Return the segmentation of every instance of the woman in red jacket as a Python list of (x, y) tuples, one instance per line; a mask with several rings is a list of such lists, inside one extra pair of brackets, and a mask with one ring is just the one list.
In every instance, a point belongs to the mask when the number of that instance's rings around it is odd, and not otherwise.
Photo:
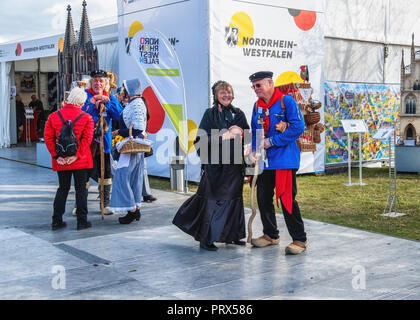
[[(85, 91), (79, 88), (73, 88), (70, 93), (63, 108), (51, 114), (48, 119), (45, 127), (44, 136), (45, 142), (48, 149), (51, 154), (53, 171), (57, 171), (59, 183), (59, 187), (56, 194), (53, 207), (54, 211), (52, 219), (52, 230), (57, 230), (66, 226), (66, 222), (63, 221), (62, 217), (65, 211), (65, 207), (66, 201), (71, 184), (71, 178), (73, 174), (76, 194), (77, 216), (77, 230), (85, 229), (91, 227), (91, 223), (87, 219), (88, 210), (87, 207), (87, 196), (86, 183), (89, 169), (92, 169), (93, 163), (90, 146), (93, 137), (94, 125), (92, 117), (88, 114), (82, 114), (81, 106), (83, 106), (87, 98)], [(73, 130), (78, 143), (76, 155), (72, 156), (59, 156), (56, 152), (56, 145), (63, 123), (58, 113), (60, 113), (64, 121), (74, 123)], [(75, 122), (77, 116), (79, 119)]]

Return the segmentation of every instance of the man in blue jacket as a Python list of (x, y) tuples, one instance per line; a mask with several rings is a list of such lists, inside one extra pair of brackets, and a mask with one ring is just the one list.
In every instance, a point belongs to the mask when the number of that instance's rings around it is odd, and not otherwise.
[[(261, 71), (253, 74), (249, 78), (259, 100), (254, 104), (251, 122), (252, 136), (252, 158), (256, 160), (256, 152), (258, 148), (265, 148), (264, 169), (257, 179), (257, 198), (264, 234), (260, 237), (252, 240), (252, 244), (257, 247), (264, 247), (270, 245), (277, 245), (280, 241), (273, 201), (274, 189), (276, 190), (277, 207), (280, 200), (286, 225), (293, 242), (286, 247), (286, 254), (299, 254), (306, 250), (308, 244), (298, 204), (295, 198), (297, 192), (296, 173), (300, 165), (300, 150), (296, 141), (305, 129), (303, 117), (299, 108), (293, 98), (280, 92), (274, 85), (272, 78), (273, 73), (268, 71)], [(265, 134), (257, 144), (257, 134)]]
[[(112, 214), (113, 212), (109, 211), (110, 196), (112, 181), (111, 166), (110, 157), (112, 145), (112, 137), (111, 133), (112, 129), (112, 120), (118, 121), (123, 108), (116, 97), (110, 93), (110, 89), (109, 78), (106, 72), (102, 70), (96, 70), (91, 73), (90, 88), (86, 90), (87, 94), (87, 99), (82, 109), (91, 115), (95, 124), (95, 129), (98, 124), (100, 117), (100, 104), (104, 103), (106, 110), (103, 115), (107, 125), (108, 125), (108, 130), (104, 131), (104, 153), (105, 159), (104, 174), (104, 214)], [(94, 168), (91, 177), (96, 181), (100, 183), (100, 158), (99, 137), (93, 137), (97, 144), (94, 156)]]

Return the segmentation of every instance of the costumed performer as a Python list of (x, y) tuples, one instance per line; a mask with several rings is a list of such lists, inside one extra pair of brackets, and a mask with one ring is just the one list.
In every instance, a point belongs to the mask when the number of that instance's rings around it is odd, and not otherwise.
[[(248, 77), (259, 100), (254, 104), (251, 122), (252, 136), (252, 157), (255, 161), (256, 147), (256, 139), (257, 130), (264, 130), (263, 146), (266, 150), (266, 159), (263, 172), (259, 176), (257, 180), (257, 198), (263, 229), (263, 236), (250, 240), (255, 247), (264, 247), (270, 245), (278, 245), (280, 240), (273, 200), (275, 188), (276, 192), (277, 207), (280, 198), (284, 217), (288, 231), (293, 241), (286, 248), (286, 254), (299, 254), (306, 250), (308, 243), (296, 196), (297, 191), (296, 178), (296, 173), (300, 165), (300, 150), (296, 141), (305, 129), (304, 120), (299, 107), (293, 98), (280, 92), (274, 85), (272, 78), (273, 73), (269, 71), (259, 71)], [(277, 125), (282, 122), (286, 123), (288, 127), (279, 129)], [(263, 119), (264, 127), (262, 128), (259, 119)]]
[[(98, 190), (100, 183), (101, 161), (100, 148), (99, 144), (100, 130), (97, 129), (100, 123), (100, 105), (102, 102), (107, 110), (103, 113), (104, 121), (104, 156), (105, 160), (104, 171), (104, 201), (103, 205), (104, 209), (104, 214), (108, 215), (113, 213), (109, 208), (112, 179), (110, 153), (111, 155), (112, 143), (111, 126), (112, 120), (119, 120), (123, 108), (118, 100), (114, 95), (110, 93), (110, 84), (109, 75), (104, 70), (94, 70), (91, 74), (91, 78), (88, 82), (86, 91), (87, 95), (87, 99), (82, 109), (91, 115), (95, 123), (95, 129), (94, 140), (92, 144), (94, 164), (94, 168), (91, 172), (90, 177), (98, 183)], [(102, 207), (102, 203), (100, 203), (100, 208)]]
[[(110, 208), (111, 211), (127, 211), (127, 215), (119, 218), (119, 224), (128, 224), (135, 220), (139, 221), (141, 216), (140, 210), (141, 206), (144, 166), (144, 153), (135, 153), (131, 154), (120, 154), (116, 170), (114, 175)], [(142, 139), (146, 137), (147, 111), (146, 105), (141, 97), (141, 85), (139, 79), (137, 79), (123, 81), (124, 90), (128, 102), (120, 116), (119, 123), (119, 129), (112, 132), (113, 137), (118, 135), (125, 137), (129, 137), (129, 127), (132, 126), (132, 136)]]
[[(240, 240), (245, 237), (245, 225), (243, 199), (244, 168), (243, 149), (243, 141), (242, 137), (244, 130), (249, 128), (245, 115), (240, 109), (232, 105), (234, 95), (232, 86), (224, 81), (218, 81), (213, 85), (212, 90), (214, 102), (212, 107), (206, 110), (199, 126), (199, 134), (195, 142), (196, 148), (199, 152), (202, 164), (202, 173), (200, 183), (196, 194), (183, 203), (173, 219), (172, 223), (201, 243), (200, 247), (206, 250), (215, 251), (219, 248), (213, 242), (220, 242), (229, 244), (246, 245), (245, 241)], [(211, 133), (216, 129), (217, 134)]]

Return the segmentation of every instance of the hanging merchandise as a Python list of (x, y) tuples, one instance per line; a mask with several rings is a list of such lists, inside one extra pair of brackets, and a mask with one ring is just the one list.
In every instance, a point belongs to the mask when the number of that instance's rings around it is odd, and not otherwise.
[(321, 114), (316, 110), (321, 108), (322, 104), (319, 100), (313, 100), (311, 96), (313, 91), (310, 83), (306, 81), (302, 83), (289, 83), (278, 86), (276, 88), (285, 94), (292, 96), (299, 106), (305, 121), (305, 130), (297, 141), (301, 152), (315, 152), (317, 149), (315, 145), (321, 143), (321, 134), (324, 130), (324, 126), (320, 122), (321, 118)]

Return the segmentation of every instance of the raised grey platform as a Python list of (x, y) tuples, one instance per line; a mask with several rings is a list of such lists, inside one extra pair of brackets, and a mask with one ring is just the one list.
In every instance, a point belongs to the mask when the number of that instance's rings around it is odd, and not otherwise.
[(45, 167), (52, 168), (52, 161), (51, 156), (44, 142), (40, 142), (36, 143), (36, 161), (37, 165), (43, 166)]
[(420, 173), (420, 146), (395, 146), (395, 164), (397, 172)]
[[(89, 218), (94, 226), (90, 229), (76, 232), (76, 219), (71, 214), (75, 192), (70, 193), (64, 218), (68, 224), (67, 228), (53, 232), (50, 228), (53, 200), (57, 186), (57, 175), (49, 169), (8, 160), (0, 159), (0, 248), (0, 299), (223, 299), (420, 299), (420, 242), (406, 240), (305, 219), (309, 242), (309, 250), (298, 256), (286, 256), (283, 249), (291, 241), (281, 215), (277, 216), (281, 232), (281, 241), (279, 245), (260, 249), (221, 244), (217, 252), (202, 251), (193, 239), (171, 224), (172, 219), (181, 203), (187, 199), (185, 195), (152, 190), (158, 200), (151, 204), (143, 204), (141, 222), (123, 226), (118, 223), (118, 214), (106, 217), (102, 221), (99, 214), (97, 186), (91, 186), (89, 197)], [(58, 275), (57, 270), (65, 270), (65, 289), (60, 289), (54, 285)], [(261, 223), (257, 216), (254, 222), (254, 235), (261, 235)], [(246, 208), (246, 222), (251, 211)], [(1, 158), (4, 149), (0, 149)]]

